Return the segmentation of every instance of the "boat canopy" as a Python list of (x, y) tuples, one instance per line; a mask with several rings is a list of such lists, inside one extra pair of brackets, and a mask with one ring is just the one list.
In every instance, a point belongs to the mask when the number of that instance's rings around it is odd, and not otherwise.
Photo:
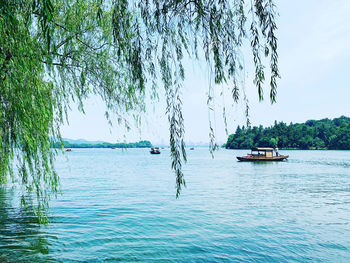
[(255, 151), (262, 151), (269, 152), (275, 150), (273, 148), (263, 147), (255, 147), (250, 150)]

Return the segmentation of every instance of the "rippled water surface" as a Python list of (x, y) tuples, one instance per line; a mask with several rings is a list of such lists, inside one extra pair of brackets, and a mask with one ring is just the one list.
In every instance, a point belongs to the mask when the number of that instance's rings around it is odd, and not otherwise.
[(25, 214), (18, 204), (16, 189), (8, 186), (0, 188), (0, 262), (185, 262), (288, 262), (292, 261), (333, 262), (350, 262), (350, 151), (289, 151), (290, 158), (288, 162), (268, 163), (239, 163), (234, 156), (243, 154), (247, 151), (220, 150), (212, 160), (206, 148), (187, 152), (189, 161), (184, 169), (187, 185), (179, 199), (175, 198), (175, 180), (170, 168), (169, 150), (163, 149), (161, 155), (150, 155), (147, 149), (116, 150), (104, 149), (77, 149), (58, 157), (56, 167), (61, 177), (62, 195), (51, 202), (51, 223), (47, 226), (38, 226), (34, 218)]

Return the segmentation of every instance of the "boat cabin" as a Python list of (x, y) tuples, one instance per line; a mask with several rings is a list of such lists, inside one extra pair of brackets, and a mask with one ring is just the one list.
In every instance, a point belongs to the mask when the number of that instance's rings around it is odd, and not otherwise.
[(256, 147), (251, 149), (251, 156), (254, 157), (273, 157), (273, 154), (274, 148), (260, 147)]

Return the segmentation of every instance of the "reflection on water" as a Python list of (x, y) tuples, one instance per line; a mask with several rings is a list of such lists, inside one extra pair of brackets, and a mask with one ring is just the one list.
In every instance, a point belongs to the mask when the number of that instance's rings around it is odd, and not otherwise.
[(47, 262), (53, 259), (49, 255), (49, 239), (45, 231), (45, 226), (39, 226), (33, 213), (27, 212), (19, 206), (19, 203), (15, 201), (18, 197), (14, 188), (9, 188), (4, 186), (0, 188), (0, 262), (14, 262), (15, 260), (19, 262)]
[(19, 208), (15, 189), (0, 187), (0, 262), (73, 262), (139, 262), (269, 262), (304, 261), (350, 262), (350, 151), (292, 151), (284, 153), (290, 155), (288, 162), (265, 163), (239, 163), (234, 157), (246, 152), (220, 150), (212, 161), (207, 149), (197, 149), (188, 153), (189, 161), (184, 170), (188, 184), (179, 199), (175, 198), (174, 177), (170, 169), (169, 151), (165, 148), (159, 156), (150, 155), (147, 149), (117, 150), (74, 150), (57, 161), (57, 170), (61, 177), (63, 195), (51, 202), (53, 217), (49, 226), (38, 226), (33, 215), (29, 215)]

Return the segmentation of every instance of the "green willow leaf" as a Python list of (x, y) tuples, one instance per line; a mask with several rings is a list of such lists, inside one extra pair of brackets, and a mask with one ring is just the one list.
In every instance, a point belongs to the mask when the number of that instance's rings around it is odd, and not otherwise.
[[(59, 191), (59, 178), (54, 169), (54, 161), (57, 151), (51, 147), (56, 143), (62, 146), (60, 126), (67, 121), (67, 112), (72, 102), (77, 103), (80, 110), (84, 113), (84, 100), (92, 95), (98, 95), (105, 103), (107, 108), (106, 117), (111, 123), (111, 115), (128, 129), (130, 116), (137, 116), (134, 121), (139, 122), (139, 116), (146, 108), (146, 97), (158, 99), (160, 92), (158, 85), (165, 89), (166, 110), (169, 122), (172, 165), (176, 178), (176, 197), (185, 183), (182, 167), (186, 160), (184, 139), (185, 133), (181, 94), (185, 72), (183, 59), (187, 58), (204, 60), (212, 75), (210, 96), (214, 95), (215, 84), (227, 84), (231, 85), (232, 103), (237, 103), (241, 95), (240, 73), (244, 67), (239, 50), (245, 40), (250, 41), (255, 67), (255, 83), (258, 89), (259, 98), (263, 99), (263, 84), (265, 80), (265, 67), (260, 57), (261, 52), (270, 58), (270, 101), (275, 103), (277, 83), (279, 77), (275, 15), (276, 9), (272, 0), (252, 0), (250, 4), (240, 0), (190, 0), (186, 1), (172, 0), (141, 0), (137, 1), (117, 0), (0, 0), (0, 183), (4, 184), (11, 178), (22, 186), (24, 204), (30, 203), (41, 221), (46, 219), (49, 198)], [(211, 151), (216, 149), (214, 130), (210, 121)], [(248, 101), (244, 95), (247, 117), (249, 113)]]

